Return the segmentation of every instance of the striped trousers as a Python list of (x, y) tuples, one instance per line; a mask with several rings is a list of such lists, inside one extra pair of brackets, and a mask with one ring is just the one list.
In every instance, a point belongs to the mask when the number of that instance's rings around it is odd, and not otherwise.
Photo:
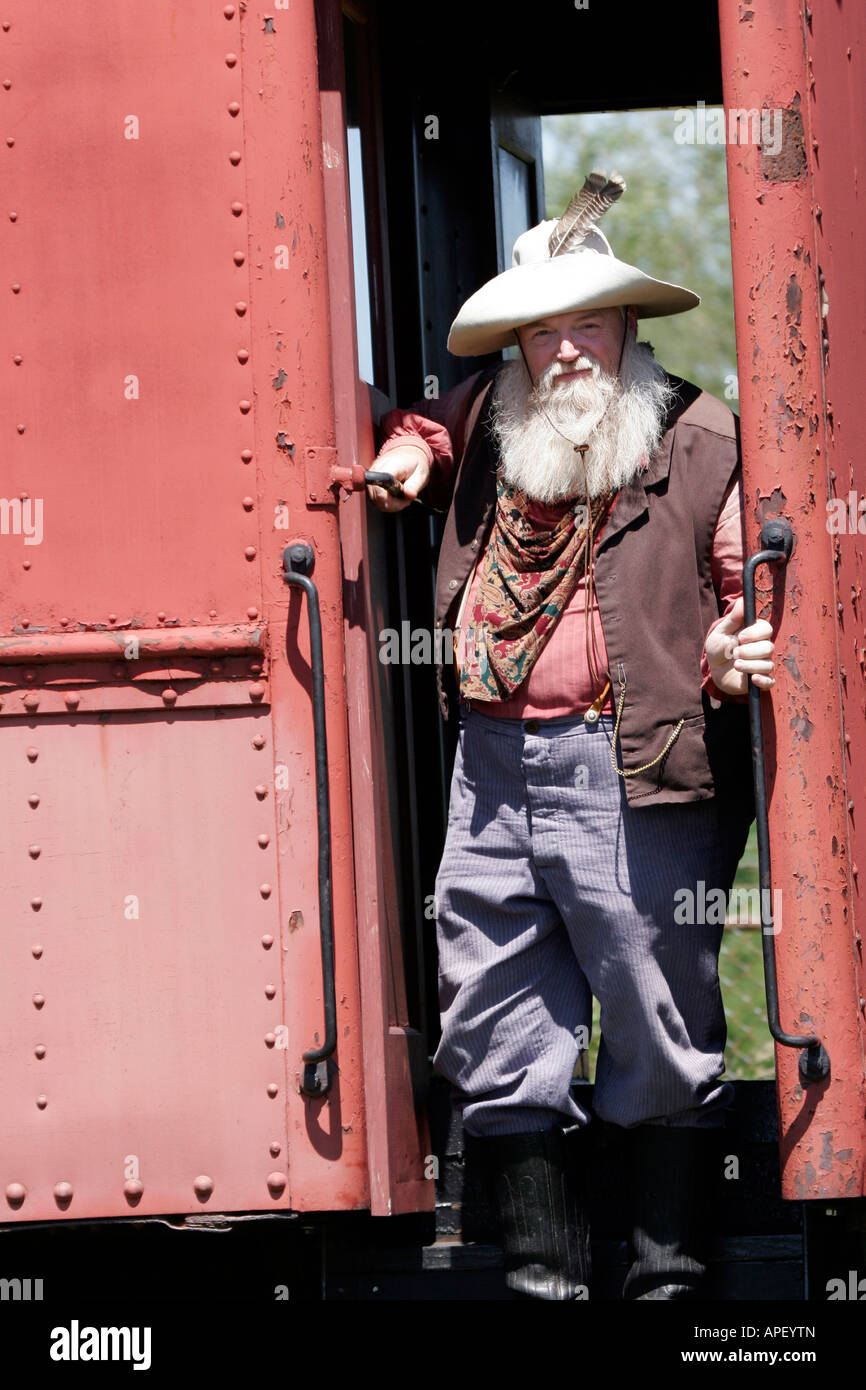
[(729, 893), (749, 827), (717, 800), (628, 807), (624, 781), (611, 768), (612, 718), (587, 726), (582, 717), (541, 721), (504, 720), (469, 709), (463, 713), (450, 797), (448, 832), (435, 887), (442, 1036), (434, 1063), (450, 1080), (468, 1132), (479, 1137), (541, 1131), (557, 1123), (585, 1125), (591, 1116), (570, 1086), (581, 1047), (589, 1045), (593, 994), (600, 1002), (601, 1030), (593, 1102), (594, 1114), (616, 1124), (719, 1125), (733, 1094), (730, 1083), (722, 1081), (726, 1027), (717, 973), (722, 924), (700, 920), (722, 914), (701, 911), (712, 888)]

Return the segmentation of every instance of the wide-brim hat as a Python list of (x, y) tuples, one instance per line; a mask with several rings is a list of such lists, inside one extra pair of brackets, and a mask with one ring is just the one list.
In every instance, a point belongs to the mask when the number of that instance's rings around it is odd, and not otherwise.
[(564, 312), (632, 305), (639, 317), (661, 317), (686, 311), (699, 306), (700, 297), (686, 288), (651, 277), (615, 256), (608, 241), (594, 223), (625, 189), (624, 181), (614, 173), (609, 181), (605, 175), (593, 170), (561, 218), (544, 221), (520, 236), (514, 244), (512, 267), (487, 282), (464, 303), (451, 326), (447, 345), (450, 352), (459, 356), (484, 355), (515, 344), (514, 328)]

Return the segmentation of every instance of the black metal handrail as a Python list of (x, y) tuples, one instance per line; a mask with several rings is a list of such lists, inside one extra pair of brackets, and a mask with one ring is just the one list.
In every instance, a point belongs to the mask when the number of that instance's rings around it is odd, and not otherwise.
[(314, 564), (314, 550), (308, 543), (294, 543), (285, 549), (283, 559), (283, 577), (286, 583), (300, 588), (306, 593), (310, 636), (318, 845), (318, 897), (322, 967), (325, 1038), (322, 1046), (303, 1052), (304, 1068), (301, 1090), (308, 1096), (323, 1096), (330, 1087), (328, 1060), (336, 1050), (337, 1034), (331, 862), (331, 831), (328, 763), (325, 718), (324, 673), (320, 608), (316, 585), (309, 576)]
[[(771, 867), (760, 689), (750, 678), (748, 682), (749, 712), (757, 839), (758, 844), (762, 939), (768, 1023), (771, 1034), (780, 1045), (803, 1048), (799, 1061), (799, 1073), (804, 1085), (824, 1079), (830, 1074), (830, 1057), (817, 1035), (799, 1036), (787, 1033), (781, 1028), (774, 944), (774, 921), (771, 906)], [(758, 565), (764, 563), (787, 563), (793, 547), (793, 531), (787, 519), (775, 519), (764, 523), (760, 535), (761, 549), (746, 559), (743, 571), (744, 626), (751, 626), (756, 620), (755, 572)]]

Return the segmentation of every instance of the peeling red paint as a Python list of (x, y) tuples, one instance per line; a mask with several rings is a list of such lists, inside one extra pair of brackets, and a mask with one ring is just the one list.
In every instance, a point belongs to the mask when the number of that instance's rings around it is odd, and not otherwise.
[[(861, 103), (850, 95), (866, 88), (866, 12), (863, 7), (815, 6), (810, 32), (804, 35), (799, 0), (777, 0), (772, 7), (754, 8), (746, 25), (727, 2), (719, 6), (726, 107), (750, 106), (758, 89), (767, 108), (784, 111), (781, 156), (757, 171), (748, 150), (727, 146), (738, 358), (752, 370), (740, 373), (743, 453), (749, 552), (757, 549), (759, 527), (767, 517), (786, 516), (796, 536), (786, 573), (759, 582), (765, 596), (771, 582), (778, 665), (766, 742), (767, 765), (774, 770), (769, 814), (774, 885), (783, 892), (784, 930), (775, 941), (782, 1023), (790, 1028), (797, 1016), (813, 1022), (831, 1057), (831, 1078), (818, 1086), (801, 1087), (795, 1051), (777, 1047), (783, 1195), (804, 1199), (866, 1192), (866, 1128), (863, 1123), (865, 1037), (858, 999), (866, 993), (855, 936), (862, 937), (861, 904), (853, 890), (856, 841), (866, 823), (866, 741), (863, 734), (866, 659), (861, 632), (846, 637), (842, 618), (859, 613), (864, 563), (862, 540), (848, 535), (829, 538), (826, 506), (836, 474), (866, 496), (866, 447), (859, 363), (866, 359), (866, 242), (850, 231), (866, 222), (854, 169), (866, 167), (866, 130)], [(850, 44), (853, 63), (840, 81), (838, 55)], [(830, 328), (846, 352), (829, 355)]]

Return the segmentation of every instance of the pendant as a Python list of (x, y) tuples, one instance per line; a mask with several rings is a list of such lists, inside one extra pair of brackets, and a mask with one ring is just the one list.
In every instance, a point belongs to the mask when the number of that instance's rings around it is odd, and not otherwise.
[(611, 687), (611, 683), (608, 679), (601, 693), (583, 715), (584, 722), (589, 725), (595, 724), (599, 719), (601, 710), (604, 704)]

